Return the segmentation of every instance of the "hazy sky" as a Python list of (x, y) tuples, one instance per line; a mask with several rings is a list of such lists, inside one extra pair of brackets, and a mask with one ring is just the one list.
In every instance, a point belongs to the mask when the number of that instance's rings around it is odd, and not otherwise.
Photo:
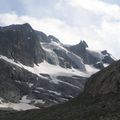
[(80, 40), (84, 40), (89, 44), (90, 48), (100, 50), (106, 49), (114, 55), (115, 57), (120, 58), (120, 4), (120, 0), (0, 0), (0, 25), (4, 26), (5, 25), (15, 24), (19, 23), (23, 23), (27, 22), (31, 24), (33, 28), (44, 32), (48, 35), (51, 34), (55, 36), (60, 39), (60, 41), (66, 44), (74, 44), (79, 43)]

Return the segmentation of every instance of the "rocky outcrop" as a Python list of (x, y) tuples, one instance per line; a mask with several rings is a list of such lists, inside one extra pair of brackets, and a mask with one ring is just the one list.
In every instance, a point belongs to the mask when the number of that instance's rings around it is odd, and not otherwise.
[(77, 56), (69, 52), (66, 53), (65, 51), (58, 49), (54, 49), (53, 51), (55, 52), (58, 57), (60, 67), (61, 66), (67, 68), (73, 68), (71, 67), (78, 69), (80, 69), (82, 71), (86, 71), (86, 69), (82, 61), (79, 57), (75, 57)]
[(89, 79), (88, 80), (88, 81), (85, 87), (85, 93), (86, 93), (90, 94), (94, 96), (99, 95), (103, 95), (111, 93), (120, 93), (120, 74), (119, 76), (120, 68), (120, 61), (118, 61), (114, 63), (108, 67), (99, 72), (94, 75)]
[(7, 58), (15, 59), (13, 60), (18, 61), (26, 65), (32, 66), (34, 63), (37, 64), (41, 62), (45, 59), (45, 54), (40, 44), (37, 36), (35, 32), (32, 28), (27, 22), (26, 24), (20, 25), (13, 25), (5, 27), (0, 27), (0, 54), (9, 57)]
[(60, 43), (59, 39), (58, 39), (52, 35), (48, 35), (48, 36), (44, 33), (39, 31), (35, 31), (37, 35), (40, 42), (47, 43), (53, 42)]
[(88, 46), (86, 42), (84, 41), (80, 41), (80, 43), (76, 45), (67, 47), (66, 48), (74, 53), (79, 56), (83, 59), (84, 63), (88, 63), (88, 57), (86, 49)]
[(71, 46), (65, 46), (66, 48), (75, 54), (81, 57), (82, 58), (84, 63), (87, 64), (93, 65), (95, 67), (99, 69), (100, 69), (104, 68), (104, 64), (110, 64), (114, 62), (115, 60), (106, 50), (99, 52), (88, 49), (88, 45), (87, 44), (83, 39), (79, 44)]
[(58, 39), (52, 35), (49, 35), (48, 38), (52, 41), (58, 43), (60, 43), (59, 39)]
[(98, 63), (93, 64), (94, 67), (98, 69), (103, 69), (104, 67), (104, 66), (102, 62), (98, 62)]
[(48, 36), (44, 33), (39, 31), (35, 31), (37, 36), (38, 36), (39, 42), (43, 42), (50, 43), (51, 41)]

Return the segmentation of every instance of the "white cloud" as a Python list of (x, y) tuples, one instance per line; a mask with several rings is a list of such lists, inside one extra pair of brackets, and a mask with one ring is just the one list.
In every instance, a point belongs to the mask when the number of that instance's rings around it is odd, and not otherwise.
[(81, 0), (69, 0), (68, 3), (74, 7), (80, 7), (89, 11), (96, 13), (97, 15), (101, 14), (102, 15), (108, 15), (117, 19), (120, 18), (120, 7), (118, 6), (119, 5), (106, 3), (101, 0), (83, 0), (85, 1)]
[(101, 27), (97, 30), (97, 35), (99, 38), (99, 42), (101, 38), (101, 43), (103, 43), (103, 46), (107, 48), (105, 49), (107, 49), (112, 52), (112, 54), (116, 56), (118, 58), (120, 58), (119, 52), (120, 46), (120, 32), (119, 34), (120, 28), (120, 22), (114, 22), (110, 20), (105, 20), (107, 19), (103, 20)]
[(45, 32), (47, 35), (51, 34), (59, 38), (63, 43), (68, 44), (74, 44), (78, 42), (79, 41), (75, 41), (81, 38), (80, 37), (77, 33), (78, 32), (78, 28), (74, 27), (74, 28), (66, 24), (65, 22), (58, 19), (52, 18), (44, 18), (38, 19), (33, 17), (27, 16), (19, 16), (14, 13), (7, 13), (5, 14), (0, 14), (0, 25), (6, 25), (15, 24), (26, 23), (26, 22), (30, 23), (33, 28), (37, 30)]

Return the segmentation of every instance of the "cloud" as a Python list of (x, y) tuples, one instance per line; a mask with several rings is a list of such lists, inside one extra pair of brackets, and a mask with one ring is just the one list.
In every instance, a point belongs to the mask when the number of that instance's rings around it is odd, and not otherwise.
[(119, 34), (120, 28), (120, 21), (118, 22), (115, 21), (115, 22), (111, 20), (108, 20), (104, 19), (102, 23), (100, 28), (95, 31), (97, 31), (97, 35), (100, 42), (104, 44), (102, 46), (106, 47), (106, 49), (107, 49), (114, 55), (118, 58), (120, 58), (119, 52), (120, 46), (120, 32)]
[(101, 0), (83, 0), (85, 1), (81, 0), (69, 0), (69, 2), (68, 3), (74, 7), (80, 7), (89, 11), (93, 12), (98, 15), (99, 14), (103, 15), (107, 15), (113, 17), (117, 19), (120, 18), (120, 7), (118, 5), (114, 4), (112, 4), (106, 3)]
[(16, 24), (26, 23), (26, 22), (30, 23), (33, 28), (37, 30), (45, 32), (48, 36), (50, 34), (54, 35), (59, 38), (62, 42), (68, 44), (66, 43), (70, 44), (68, 43), (74, 44), (78, 42), (76, 40), (80, 39), (79, 35), (77, 34), (78, 30), (78, 28), (74, 27), (75, 28), (71, 28), (71, 26), (67, 25), (65, 22), (58, 19), (52, 18), (47, 18), (49, 17), (39, 19), (37, 18), (32, 17), (28, 16), (19, 16), (13, 12), (12, 13), (0, 14), (0, 25), (5, 26), (5, 25)]
[[(90, 13), (94, 14), (92, 16), (92, 18), (95, 16), (99, 18), (95, 20), (93, 19), (93, 21), (94, 22), (88, 22), (88, 26), (84, 28), (84, 26), (81, 30), (80, 36), (86, 40), (90, 45), (91, 47), (95, 49), (95, 48), (100, 49), (106, 49), (109, 51), (118, 58), (120, 58), (119, 52), (120, 44), (120, 33), (119, 35), (120, 27), (120, 7), (119, 5), (114, 3), (115, 4), (109, 4), (111, 3), (100, 0), (83, 0), (85, 1), (79, 0), (68, 0), (67, 2), (72, 8), (78, 10), (80, 15), (81, 9), (84, 11), (87, 11), (88, 19), (91, 18), (89, 15)], [(97, 20), (99, 21), (97, 24)], [(84, 22), (83, 23), (84, 25)]]
[(120, 6), (117, 4), (111, 4), (102, 0), (83, 0), (85, 1), (79, 0), (53, 0), (53, 2), (51, 2), (51, 0), (42, 1), (36, 0), (35, 1), (31, 0), (26, 0), (21, 2), (24, 6), (25, 12), (27, 14), (18, 14), (16, 11), (8, 13), (1, 13), (0, 16), (0, 25), (3, 25), (18, 24), (27, 22), (31, 24), (34, 29), (42, 31), (48, 35), (51, 34), (55, 36), (60, 39), (60, 41), (66, 44), (75, 44), (79, 43), (80, 39), (84, 39), (92, 49), (99, 49), (101, 50), (106, 49), (114, 55), (115, 57), (120, 58), (119, 50), (120, 46), (120, 37), (119, 33), (120, 29)]

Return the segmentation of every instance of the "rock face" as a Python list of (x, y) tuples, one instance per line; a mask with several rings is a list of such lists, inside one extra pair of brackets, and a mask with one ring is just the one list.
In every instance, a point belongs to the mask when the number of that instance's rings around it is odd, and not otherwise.
[(0, 54), (9, 57), (7, 58), (15, 59), (13, 60), (18, 61), (26, 65), (30, 65), (31, 67), (33, 64), (33, 63), (37, 64), (41, 62), (45, 59), (45, 54), (39, 43), (38, 37), (37, 36), (35, 32), (31, 27), (28, 23), (21, 25), (13, 25), (5, 27), (0, 27)]
[(40, 43), (41, 42), (45, 42), (50, 43), (51, 41), (48, 36), (44, 33), (43, 32), (35, 31), (38, 37)]
[(86, 42), (85, 41), (81, 41), (79, 44), (72, 46), (67, 47), (68, 49), (79, 56), (83, 59), (86, 64), (87, 62), (87, 53), (86, 49), (88, 46)]
[(47, 37), (51, 40), (49, 41), (53, 41), (57, 43), (60, 43), (59, 39), (58, 39), (52, 35), (50, 35)]

